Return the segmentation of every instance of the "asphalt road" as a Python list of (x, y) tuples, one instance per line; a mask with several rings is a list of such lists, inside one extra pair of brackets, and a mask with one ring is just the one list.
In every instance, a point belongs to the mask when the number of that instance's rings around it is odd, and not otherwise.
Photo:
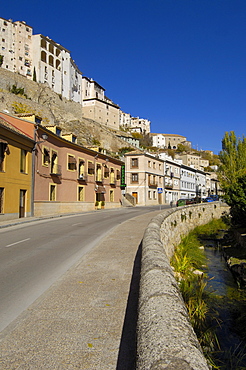
[[(108, 210), (89, 212), (77, 215), (41, 220), (0, 229), (0, 331), (7, 327), (10, 323), (43, 293), (56, 281), (86, 253), (91, 250), (94, 246), (116, 226), (128, 219), (151, 211), (158, 210), (158, 206), (146, 207), (124, 208)], [(162, 209), (167, 207), (162, 205)]]

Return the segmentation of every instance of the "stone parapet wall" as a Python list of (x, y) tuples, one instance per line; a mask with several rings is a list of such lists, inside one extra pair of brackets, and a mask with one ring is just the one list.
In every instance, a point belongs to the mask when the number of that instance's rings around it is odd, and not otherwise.
[(214, 218), (220, 218), (224, 212), (228, 212), (229, 206), (219, 202), (194, 205), (167, 210), (152, 219), (145, 232), (142, 245), (141, 277), (140, 282), (139, 307), (137, 345), (137, 369), (152, 370), (162, 369), (171, 370), (210, 369), (203, 355), (201, 348), (190, 322), (184, 302), (170, 264), (170, 259), (173, 254), (175, 246), (181, 241), (181, 237), (187, 234), (197, 226), (207, 223)]

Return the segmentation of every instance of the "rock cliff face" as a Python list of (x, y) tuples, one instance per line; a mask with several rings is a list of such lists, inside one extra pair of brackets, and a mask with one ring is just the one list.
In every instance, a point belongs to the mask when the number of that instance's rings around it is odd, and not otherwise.
[[(45, 84), (38, 83), (27, 79), (20, 75), (0, 68), (0, 110), (6, 110), (13, 115), (16, 111), (23, 112), (34, 113), (42, 118), (42, 125), (57, 125), (63, 129), (63, 132), (72, 132), (77, 136), (79, 145), (92, 145), (99, 141), (101, 146), (109, 152), (116, 152), (123, 147), (130, 146), (124, 141), (118, 138), (115, 132), (96, 122), (83, 117), (83, 109), (80, 104), (68, 100), (55, 93)], [(17, 95), (10, 92), (14, 85), (18, 89), (24, 89), (24, 95)]]

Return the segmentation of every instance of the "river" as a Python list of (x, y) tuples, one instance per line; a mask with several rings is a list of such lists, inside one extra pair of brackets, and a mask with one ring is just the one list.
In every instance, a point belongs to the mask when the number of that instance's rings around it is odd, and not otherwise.
[[(207, 290), (213, 293), (216, 297), (213, 309), (218, 312), (218, 323), (215, 328), (217, 337), (220, 344), (220, 351), (215, 353), (216, 364), (220, 366), (219, 368), (225, 370), (239, 370), (246, 369), (246, 336), (242, 337), (236, 330), (236, 319), (239, 315), (240, 308), (244, 303), (245, 315), (246, 317), (246, 290), (238, 289), (238, 286), (229, 270), (223, 257), (219, 249), (216, 248), (216, 242), (212, 240), (201, 241), (205, 247), (205, 252), (207, 259)], [(246, 333), (246, 319), (245, 322), (245, 326), (240, 329), (244, 329), (244, 333)]]

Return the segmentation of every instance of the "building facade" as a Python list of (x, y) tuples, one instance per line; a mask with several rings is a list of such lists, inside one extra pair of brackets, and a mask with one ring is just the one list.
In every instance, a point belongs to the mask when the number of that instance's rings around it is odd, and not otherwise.
[(32, 64), (32, 37), (33, 29), (28, 25), (24, 22), (8, 20), (0, 18), (0, 57), (1, 67), (6, 69), (12, 72), (18, 73), (30, 79), (32, 78), (33, 65)]
[(124, 163), (119, 160), (81, 146), (76, 143), (76, 136), (68, 133), (64, 135), (59, 127), (54, 127), (49, 129), (35, 122), (22, 119), (2, 113), (0, 115), (8, 122), (14, 122), (15, 127), (19, 129), (23, 132), (31, 132), (36, 144), (32, 156), (33, 181), (32, 186), (34, 190), (33, 195), (33, 212), (35, 216), (39, 216), (72, 213), (104, 208), (113, 208), (121, 206), (121, 167)]
[(141, 206), (164, 204), (165, 201), (164, 196), (164, 162), (160, 159), (152, 156), (146, 153), (136, 151), (136, 152), (125, 153), (126, 177), (126, 192), (135, 197), (137, 205), (143, 205)]
[(26, 135), (4, 119), (0, 117), (0, 221), (2, 221), (31, 216), (32, 190), (32, 151), (34, 147), (34, 141), (30, 136)]
[(118, 105), (111, 100), (105, 96), (105, 89), (102, 87), (95, 81), (84, 76), (82, 80), (83, 84), (83, 117), (91, 119), (112, 129), (119, 130), (119, 113), (120, 109)]

